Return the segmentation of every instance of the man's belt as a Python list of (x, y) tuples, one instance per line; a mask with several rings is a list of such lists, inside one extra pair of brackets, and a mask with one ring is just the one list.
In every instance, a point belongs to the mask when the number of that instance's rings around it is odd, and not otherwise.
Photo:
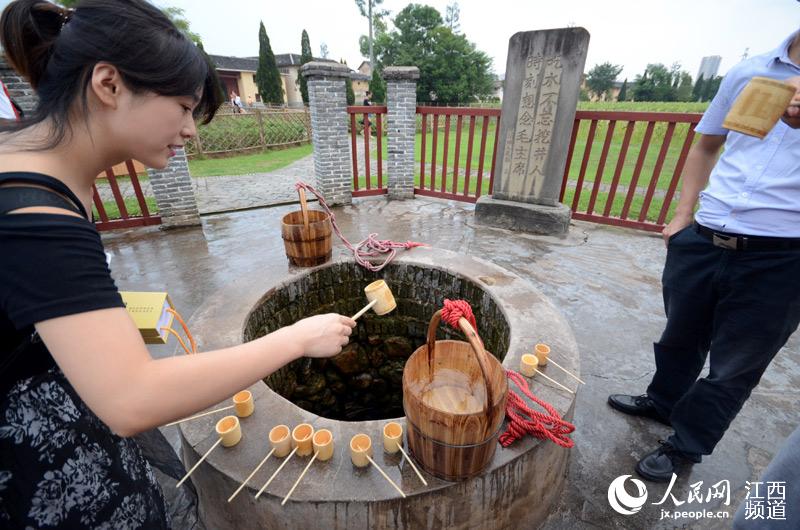
[(715, 246), (732, 250), (747, 251), (768, 251), (800, 249), (800, 238), (786, 238), (759, 236), (754, 236), (717, 231), (694, 222), (694, 228), (697, 233), (710, 240)]

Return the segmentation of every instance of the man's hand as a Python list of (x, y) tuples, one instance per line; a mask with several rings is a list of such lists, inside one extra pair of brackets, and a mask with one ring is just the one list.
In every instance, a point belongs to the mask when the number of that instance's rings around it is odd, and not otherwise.
[(782, 120), (789, 126), (793, 128), (800, 128), (800, 76), (796, 76), (785, 80), (784, 82), (793, 86), (796, 90), (794, 95), (782, 117)]
[(693, 219), (692, 215), (678, 215), (677, 213), (670, 223), (662, 230), (662, 234), (665, 245), (668, 245), (669, 238), (677, 233), (692, 223)]

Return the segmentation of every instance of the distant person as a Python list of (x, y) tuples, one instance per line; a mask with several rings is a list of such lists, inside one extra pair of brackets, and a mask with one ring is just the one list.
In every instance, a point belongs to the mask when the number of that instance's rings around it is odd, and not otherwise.
[(247, 106), (248, 108), (252, 108), (254, 105), (254, 100), (252, 95), (248, 95), (247, 98)]
[[(370, 114), (366, 113), (364, 117), (363, 123), (364, 127), (364, 136), (370, 135)], [(372, 92), (367, 89), (363, 102), (363, 106), (372, 106)]]
[(21, 114), (17, 106), (12, 100), (4, 83), (0, 80), (0, 120), (6, 120), (15, 121), (20, 120)]
[[(627, 414), (646, 417), (673, 426), (674, 435), (639, 461), (635, 470), (646, 479), (664, 482), (713, 451), (773, 358), (800, 324), (800, 129), (799, 90), (781, 119), (763, 140), (728, 130), (721, 125), (736, 98), (755, 75), (786, 81), (800, 88), (800, 31), (785, 39), (775, 50), (743, 61), (730, 70), (695, 130), (702, 135), (691, 149), (682, 176), (682, 189), (673, 220), (662, 230), (667, 252), (662, 281), (667, 324), (654, 349), (656, 371), (644, 395), (614, 395), (608, 397), (609, 406)], [(708, 376), (698, 379), (708, 356), (711, 362)], [(699, 197), (701, 207), (693, 213)]]

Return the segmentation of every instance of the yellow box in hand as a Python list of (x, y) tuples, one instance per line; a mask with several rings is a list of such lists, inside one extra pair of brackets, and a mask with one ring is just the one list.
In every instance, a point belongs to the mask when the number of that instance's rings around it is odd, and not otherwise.
[(127, 310), (134, 321), (146, 344), (165, 344), (168, 338), (166, 329), (172, 326), (174, 315), (166, 309), (172, 308), (172, 302), (166, 292), (124, 292), (120, 292)]

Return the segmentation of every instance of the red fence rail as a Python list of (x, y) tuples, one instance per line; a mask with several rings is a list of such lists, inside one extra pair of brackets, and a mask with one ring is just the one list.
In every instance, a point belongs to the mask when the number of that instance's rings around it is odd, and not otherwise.
[[(420, 118), (419, 174), (415, 180), (415, 194), (475, 203), (482, 194), (492, 194), (500, 117), (500, 109), (487, 109), (456, 107), (441, 107), (419, 106), (416, 111)], [(476, 146), (476, 124), (481, 117), (479, 146)], [(439, 146), (440, 130), (443, 130), (441, 150)], [(489, 173), (488, 184), (484, 181), (486, 169)], [(450, 140), (454, 127), (455, 136), (451, 146)], [(477, 163), (477, 170), (472, 181), (474, 167)], [(478, 158), (473, 157), (477, 150)]]
[[(386, 194), (388, 190), (383, 177), (383, 146), (384, 117), (387, 111), (387, 106), (348, 106), (347, 110), (350, 118), (351, 153), (353, 173), (353, 197)], [(371, 156), (371, 134), (375, 133), (376, 149), (376, 164), (375, 171), (377, 179), (373, 177), (370, 160)], [(360, 157), (358, 147), (359, 141), (357, 136), (360, 131), (363, 137), (363, 150)], [(362, 116), (358, 121), (357, 115)]]
[[(570, 205), (575, 219), (659, 232), (671, 216), (673, 199), (688, 152), (695, 138), (694, 129), (702, 114), (593, 111), (577, 111), (575, 118), (561, 190), (560, 201)], [(602, 142), (595, 140), (603, 135)]]
[[(125, 177), (129, 179), (129, 183), (125, 183), (126, 188), (130, 187), (136, 200), (135, 205), (138, 209), (138, 213), (130, 214), (125, 198), (113, 169), (109, 168), (105, 172), (105, 176), (93, 185), (93, 196), (94, 208), (100, 220), (94, 223), (99, 231), (123, 228), (160, 224), (162, 219), (159, 215), (151, 213), (141, 187), (133, 161), (129, 160), (124, 163), (127, 170)], [(107, 207), (111, 201), (103, 200), (110, 192), (119, 215), (109, 215)], [(102, 194), (98, 188), (98, 184), (102, 190)]]

